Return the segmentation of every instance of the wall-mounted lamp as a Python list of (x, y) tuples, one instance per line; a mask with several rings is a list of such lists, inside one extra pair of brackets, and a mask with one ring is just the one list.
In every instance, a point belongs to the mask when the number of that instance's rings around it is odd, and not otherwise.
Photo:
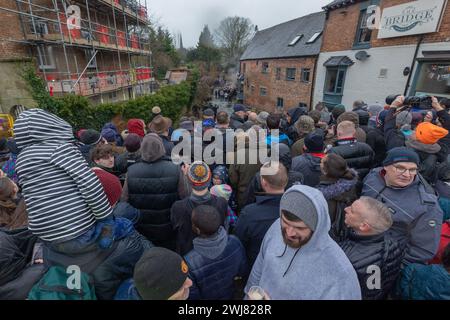
[(411, 71), (410, 67), (405, 67), (404, 72), (403, 70), (403, 75), (406, 76), (408, 76), (409, 75)]

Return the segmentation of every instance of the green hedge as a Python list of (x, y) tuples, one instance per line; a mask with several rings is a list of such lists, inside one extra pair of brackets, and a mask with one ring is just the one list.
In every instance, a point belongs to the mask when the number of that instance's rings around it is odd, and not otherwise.
[(178, 85), (163, 87), (157, 93), (136, 98), (136, 99), (113, 104), (112, 103), (102, 104), (93, 106), (87, 98), (71, 94), (60, 98), (54, 98), (50, 96), (46, 89), (45, 83), (35, 72), (33, 67), (27, 66), (24, 70), (23, 74), (31, 89), (31, 93), (38, 106), (55, 114), (68, 122), (77, 130), (83, 128), (91, 128), (100, 130), (105, 123), (109, 122), (116, 116), (122, 116), (124, 120), (135, 118), (143, 119), (147, 124), (150, 120), (151, 110), (154, 106), (160, 106), (163, 115), (170, 118), (176, 123), (179, 119), (186, 107), (189, 107), (195, 95), (198, 81), (196, 77), (190, 81), (186, 81)]

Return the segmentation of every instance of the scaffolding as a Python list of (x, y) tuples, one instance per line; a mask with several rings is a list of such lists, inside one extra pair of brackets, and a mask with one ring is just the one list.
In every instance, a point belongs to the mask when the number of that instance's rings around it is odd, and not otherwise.
[[(145, 0), (30, 0), (11, 0), (11, 7), (0, 6), (0, 11), (17, 14), (20, 21), (22, 39), (0, 39), (4, 41), (12, 41), (31, 46), (33, 56), (38, 58), (39, 73), (47, 83), (51, 95), (57, 94), (74, 93), (85, 96), (99, 96), (102, 103), (104, 93), (116, 93), (120, 89), (123, 94), (123, 101), (134, 97), (152, 90), (152, 65), (148, 13)], [(80, 13), (79, 21), (74, 15), (73, 6), (78, 6)], [(77, 28), (71, 28), (73, 21), (78, 21)]]

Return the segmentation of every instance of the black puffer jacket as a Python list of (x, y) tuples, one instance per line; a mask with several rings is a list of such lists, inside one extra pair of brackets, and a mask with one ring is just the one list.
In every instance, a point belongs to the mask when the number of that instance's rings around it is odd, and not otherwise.
[(141, 233), (156, 245), (173, 248), (174, 242), (174, 235), (170, 220), (170, 210), (174, 202), (178, 201), (178, 185), (180, 174), (180, 170), (178, 166), (174, 164), (169, 160), (164, 158), (152, 163), (143, 161), (135, 164), (128, 168), (127, 180), (128, 202), (134, 207), (140, 210), (142, 215), (141, 221), (138, 224), (137, 229)]
[[(33, 249), (36, 243), (37, 239), (28, 229), (24, 228), (11, 231), (0, 229), (0, 300), (25, 300), (34, 284), (41, 278), (45, 271), (44, 264), (30, 265), (33, 257)], [(40, 255), (35, 258), (42, 258)]]
[(375, 152), (373, 164), (370, 168), (376, 168), (381, 166), (386, 157), (386, 143), (384, 138), (384, 134), (382, 130), (378, 128), (374, 128), (366, 127), (367, 129), (365, 130), (367, 135), (366, 142), (372, 149)]
[[(363, 300), (380, 300), (385, 299), (388, 294), (395, 283), (400, 271), (401, 263), (403, 256), (403, 252), (399, 245), (395, 241), (391, 239), (384, 233), (379, 235), (369, 236), (361, 236), (357, 235), (353, 232), (349, 232), (348, 238), (339, 244), (351, 262), (357, 273), (361, 288)], [(368, 284), (373, 284), (374, 271), (369, 266), (376, 266), (380, 267), (381, 285), (380, 289), (369, 289)]]
[(139, 151), (137, 152), (131, 153), (127, 151), (126, 152), (120, 155), (115, 158), (115, 171), (120, 172), (118, 173), (122, 174), (126, 173), (129, 167), (137, 162), (141, 161), (141, 155)]
[(319, 184), (320, 180), (321, 173), (320, 164), (322, 158), (315, 156), (308, 153), (294, 158), (292, 161), (292, 170), (303, 174), (304, 180), (304, 184), (311, 187), (315, 187)]
[(235, 114), (232, 114), (230, 118), (230, 123), (229, 127), (233, 129), (234, 130), (241, 129), (245, 122), (245, 120), (239, 117)]
[(350, 140), (337, 140), (336, 145), (328, 152), (337, 154), (341, 156), (346, 160), (348, 167), (355, 169), (358, 173), (359, 177), (362, 181), (369, 172), (373, 162), (374, 156), (374, 152), (368, 144), (364, 143), (358, 142), (354, 139)]

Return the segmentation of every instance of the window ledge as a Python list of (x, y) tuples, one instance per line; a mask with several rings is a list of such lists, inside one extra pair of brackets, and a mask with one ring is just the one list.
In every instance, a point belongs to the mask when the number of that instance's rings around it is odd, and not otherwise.
[(286, 79), (286, 81), (292, 81), (292, 82), (296, 80), (294, 79)]
[(355, 43), (352, 48), (352, 50), (369, 49), (371, 48), (371, 44), (369, 43)]

